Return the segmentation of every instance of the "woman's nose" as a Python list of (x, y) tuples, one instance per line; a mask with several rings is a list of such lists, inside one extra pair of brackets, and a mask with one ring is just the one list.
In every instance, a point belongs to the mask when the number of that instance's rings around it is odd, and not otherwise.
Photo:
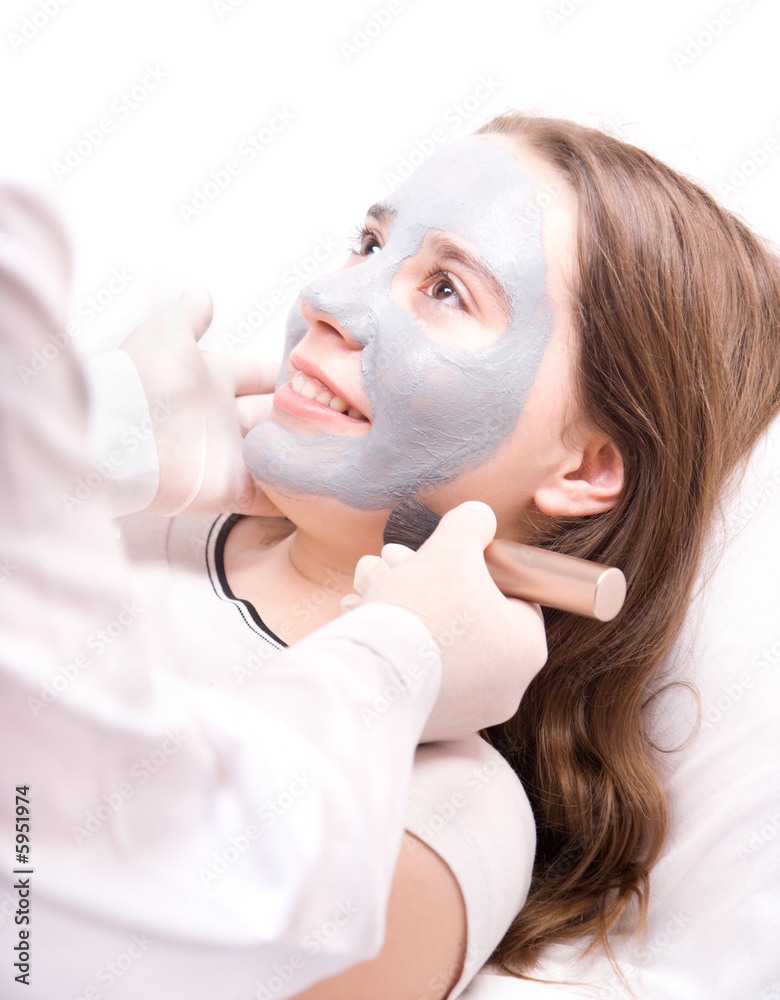
[(330, 312), (319, 303), (316, 297), (312, 297), (303, 292), (299, 296), (298, 304), (300, 312), (309, 328), (318, 334), (340, 338), (348, 348), (357, 350), (362, 349), (362, 344), (355, 340)]
[(372, 338), (378, 289), (372, 287), (375, 283), (363, 264), (316, 279), (299, 294), (299, 308), (309, 326), (322, 332), (340, 336), (351, 349), (363, 349)]

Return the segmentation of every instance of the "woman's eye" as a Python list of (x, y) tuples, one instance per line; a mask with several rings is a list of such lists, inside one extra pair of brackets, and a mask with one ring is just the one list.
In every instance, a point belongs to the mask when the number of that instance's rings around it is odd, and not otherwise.
[(382, 249), (382, 246), (378, 236), (374, 231), (360, 225), (353, 234), (351, 242), (351, 248), (352, 252), (362, 256), (368, 256)]
[(446, 299), (453, 295), (459, 297), (454, 285), (450, 280), (445, 278), (446, 279), (440, 279), (431, 286), (432, 294), (434, 298), (442, 299)]
[(464, 311), (469, 311), (464, 298), (460, 293), (454, 280), (446, 272), (436, 271), (427, 276), (425, 280), (428, 284), (426, 290), (430, 297), (438, 301), (444, 302)]

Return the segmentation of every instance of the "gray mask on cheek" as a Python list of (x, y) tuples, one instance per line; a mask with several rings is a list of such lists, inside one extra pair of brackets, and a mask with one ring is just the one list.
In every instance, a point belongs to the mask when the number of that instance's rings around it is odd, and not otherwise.
[[(439, 151), (383, 203), (396, 214), (385, 246), (356, 266), (316, 279), (300, 295), (360, 344), (364, 387), (371, 404), (371, 425), (366, 435), (357, 438), (317, 431), (304, 435), (271, 419), (255, 426), (244, 441), (244, 458), (252, 477), (286, 491), (334, 497), (358, 509), (383, 509), (416, 494), (447, 483), (493, 456), (515, 427), (552, 331), (552, 314), (547, 296), (541, 215), (534, 197), (536, 185), (519, 167), (513, 155), (480, 136), (456, 141)], [(391, 283), (405, 260), (417, 253), (428, 230), (451, 233), (469, 242), (503, 285), (510, 305), (507, 328), (493, 343), (473, 353), (433, 342), (391, 295)], [(288, 320), (284, 361), (309, 329), (296, 304)], [(282, 385), (290, 377), (283, 368)]]

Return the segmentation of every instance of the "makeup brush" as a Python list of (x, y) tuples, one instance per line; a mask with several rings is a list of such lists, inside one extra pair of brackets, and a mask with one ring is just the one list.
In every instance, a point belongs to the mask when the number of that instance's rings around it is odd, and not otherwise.
[[(509, 540), (495, 539), (485, 548), (485, 561), (491, 576), (504, 595), (607, 622), (615, 617), (623, 605), (626, 592), (626, 581), (622, 572), (616, 568)], [(405, 500), (394, 507), (385, 526), (383, 539), (385, 544), (396, 543), (404, 545), (416, 551), (433, 532), (441, 518), (421, 501)]]

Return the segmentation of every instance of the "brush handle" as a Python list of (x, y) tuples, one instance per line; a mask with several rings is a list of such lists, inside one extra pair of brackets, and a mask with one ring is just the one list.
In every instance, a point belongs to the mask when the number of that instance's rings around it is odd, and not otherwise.
[[(623, 605), (626, 592), (626, 580), (621, 570), (582, 559), (508, 540), (494, 539), (485, 550), (485, 560), (491, 576), (504, 595), (607, 622), (615, 617)], [(441, 517), (420, 501), (408, 498), (396, 505), (389, 515), (384, 532), (384, 543), (398, 543), (417, 550), (436, 528)]]
[(623, 605), (626, 593), (626, 579), (620, 570), (590, 561), (508, 540), (496, 539), (488, 545), (485, 551), (485, 560), (492, 578), (504, 595), (607, 622), (615, 617)]

